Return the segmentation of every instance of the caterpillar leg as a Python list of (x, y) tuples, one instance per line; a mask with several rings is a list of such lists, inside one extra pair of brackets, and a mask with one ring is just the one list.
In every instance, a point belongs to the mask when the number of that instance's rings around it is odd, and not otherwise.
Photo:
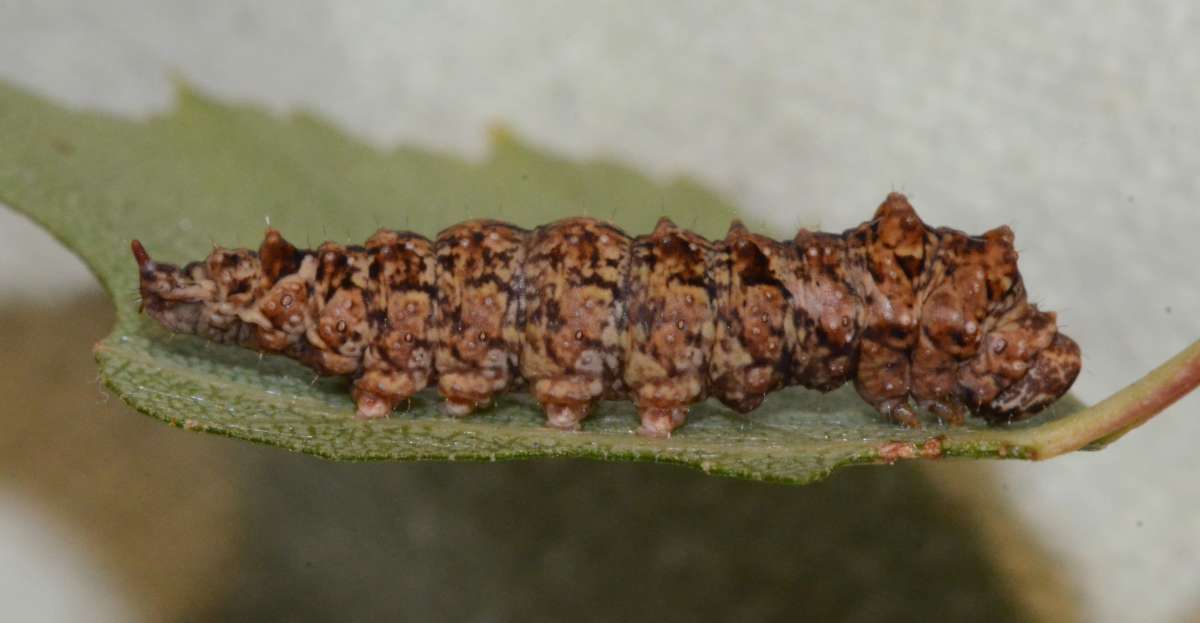
[(425, 387), (428, 381), (427, 375), (418, 373), (384, 369), (368, 369), (355, 380), (352, 390), (352, 395), (357, 407), (357, 417), (364, 419), (372, 419), (386, 417), (400, 404)]
[(509, 375), (494, 369), (485, 369), (481, 370), (443, 373), (440, 377), (438, 388), (445, 401), (445, 412), (455, 416), (464, 416), (492, 404), (493, 396), (505, 390), (509, 383)]
[(909, 377), (910, 369), (908, 353), (889, 348), (872, 340), (864, 340), (861, 345), (861, 351), (855, 386), (861, 397), (870, 404), (882, 415), (889, 420), (911, 428), (920, 428), (921, 424), (909, 401), (910, 381)]
[(688, 406), (639, 406), (639, 416), (642, 423), (637, 432), (642, 436), (658, 438), (669, 438), (672, 432), (686, 421), (688, 410)]
[(961, 359), (971, 346), (964, 340), (960, 345), (958, 337), (967, 335), (964, 328), (966, 318), (974, 318), (974, 310), (963, 313), (961, 302), (945, 289), (939, 289), (925, 303), (920, 335), (911, 357), (911, 393), (917, 404), (942, 420), (954, 426), (965, 421), (966, 407), (959, 398), (957, 378)]
[(637, 432), (644, 436), (665, 438), (685, 422), (689, 411), (688, 405), (696, 401), (703, 391), (700, 377), (693, 375), (686, 377), (678, 377), (649, 382), (640, 387), (635, 398), (641, 425)]
[(935, 347), (927, 335), (923, 334), (912, 356), (911, 379), (911, 394), (919, 406), (931, 413), (940, 420), (952, 425), (958, 425), (964, 422), (967, 411), (966, 407), (956, 396), (956, 379), (959, 363), (951, 356)]
[(603, 384), (599, 378), (580, 375), (560, 375), (554, 377), (537, 380), (533, 386), (533, 394), (542, 406), (547, 417), (547, 426), (563, 430), (577, 430), (581, 427), (580, 423), (589, 415), (597, 399), (603, 392)]

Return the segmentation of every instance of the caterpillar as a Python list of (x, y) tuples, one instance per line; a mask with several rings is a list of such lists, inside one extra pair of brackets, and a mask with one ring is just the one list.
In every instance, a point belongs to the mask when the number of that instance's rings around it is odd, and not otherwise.
[(662, 218), (650, 234), (632, 237), (613, 225), (590, 218), (570, 218), (528, 230), (495, 220), (473, 220), (444, 229), (432, 241), (418, 234), (380, 229), (361, 246), (325, 242), (315, 250), (299, 250), (269, 226), (259, 250), (215, 248), (206, 260), (182, 266), (153, 261), (137, 239), (130, 244), (138, 266), (142, 310), (169, 330), (292, 357), (323, 375), (350, 375), (358, 418), (383, 418), (420, 390), (435, 384), (452, 415), (468, 415), (507, 391), (528, 390), (543, 407), (549, 427), (577, 430), (599, 399), (629, 399), (637, 406), (642, 435), (665, 437), (684, 423), (690, 405), (712, 396), (740, 414), (756, 409), (768, 393), (793, 384), (825, 392), (852, 381), (860, 396), (887, 420), (911, 427), (921, 426), (920, 409), (954, 426), (971, 413), (995, 424), (1023, 419), (1054, 402), (1072, 385), (1081, 367), (1080, 347), (1057, 329), (1056, 315), (1027, 302), (1010, 228), (1002, 226), (979, 236), (925, 225), (903, 194), (891, 193), (868, 222), (839, 234), (802, 230), (784, 243), (752, 233), (736, 220), (723, 240), (709, 241)]

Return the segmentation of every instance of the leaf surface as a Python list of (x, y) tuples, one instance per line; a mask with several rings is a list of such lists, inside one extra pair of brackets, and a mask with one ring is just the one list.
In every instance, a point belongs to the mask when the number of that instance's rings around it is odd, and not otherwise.
[(1053, 439), (1059, 452), (1120, 435), (1116, 425), (1102, 435), (1088, 427), (1081, 403), (1068, 396), (1041, 415), (1012, 427), (989, 427), (974, 419), (964, 427), (908, 430), (885, 423), (847, 387), (826, 396), (796, 387), (771, 395), (760, 409), (745, 419), (710, 401), (695, 408), (688, 424), (667, 441), (635, 436), (636, 418), (629, 402), (604, 403), (578, 434), (544, 429), (540, 411), (528, 395), (506, 395), (494, 408), (464, 420), (442, 415), (436, 393), (426, 390), (388, 420), (356, 421), (346, 380), (313, 380), (312, 373), (291, 361), (169, 334), (138, 313), (135, 265), (128, 251), (130, 238), (139, 237), (155, 258), (178, 263), (205, 257), (212, 245), (257, 247), (267, 219), (296, 244), (314, 247), (324, 239), (359, 243), (380, 225), (432, 234), (465, 218), (487, 216), (529, 227), (566, 216), (589, 215), (613, 221), (631, 234), (647, 233), (662, 214), (709, 237), (720, 237), (737, 211), (719, 197), (690, 180), (657, 181), (628, 168), (602, 161), (572, 162), (537, 151), (501, 131), (494, 132), (488, 156), (476, 162), (418, 149), (377, 150), (308, 115), (278, 117), (250, 108), (222, 105), (182, 89), (174, 112), (137, 122), (66, 109), (0, 84), (0, 199), (41, 223), (87, 263), (114, 298), (118, 325), (95, 347), (102, 381), (138, 411), (186, 428), (231, 436), (340, 460), (491, 460), (540, 457), (574, 457), (683, 463), (713, 473), (792, 483), (809, 483), (844, 465), (924, 457), (1035, 457)]

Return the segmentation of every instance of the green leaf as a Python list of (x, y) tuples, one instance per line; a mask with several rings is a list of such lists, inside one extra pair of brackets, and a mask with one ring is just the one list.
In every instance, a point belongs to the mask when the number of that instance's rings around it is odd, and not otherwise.
[[(267, 219), (292, 240), (314, 246), (323, 240), (360, 241), (381, 225), (431, 233), (470, 216), (489, 216), (531, 226), (565, 216), (584, 214), (610, 219), (632, 233), (647, 232), (663, 213), (711, 238), (720, 236), (736, 211), (719, 197), (687, 179), (662, 183), (622, 166), (604, 162), (571, 162), (542, 153), (499, 131), (493, 133), (490, 154), (479, 163), (407, 147), (384, 153), (347, 137), (330, 126), (303, 114), (281, 119), (250, 108), (225, 106), (183, 90), (175, 112), (139, 122), (62, 108), (10, 87), (0, 86), (0, 199), (38, 221), (86, 261), (110, 293), (118, 310), (117, 326), (95, 349), (103, 383), (135, 409), (179, 426), (278, 446), (338, 460), (491, 460), (539, 457), (575, 457), (679, 463), (720, 474), (793, 483), (814, 482), (838, 466), (920, 457), (1045, 457), (1109, 437), (1145, 420), (1110, 412), (1103, 421), (1070, 397), (1030, 421), (1001, 429), (974, 422), (962, 427), (908, 430), (885, 423), (847, 388), (825, 396), (797, 388), (773, 394), (760, 409), (745, 419), (709, 402), (695, 409), (687, 425), (667, 441), (635, 436), (636, 420), (629, 403), (605, 403), (578, 434), (544, 429), (540, 411), (526, 395), (510, 395), (482, 414), (462, 420), (442, 416), (435, 393), (423, 392), (407, 409), (381, 421), (356, 421), (345, 380), (313, 380), (312, 373), (290, 361), (168, 334), (137, 312), (135, 265), (127, 250), (130, 239), (138, 236), (155, 257), (176, 262), (202, 258), (213, 244), (256, 247)], [(1177, 366), (1190, 371), (1200, 356), (1194, 353)]]

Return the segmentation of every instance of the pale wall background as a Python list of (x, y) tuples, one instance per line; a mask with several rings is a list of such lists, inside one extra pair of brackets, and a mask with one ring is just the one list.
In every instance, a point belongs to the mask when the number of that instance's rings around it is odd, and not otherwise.
[[(662, 177), (691, 175), (774, 226), (819, 225), (839, 230), (864, 220), (889, 189), (907, 191), (927, 221), (977, 232), (1005, 222), (1015, 229), (1030, 293), (1059, 316), (1084, 349), (1086, 364), (1076, 392), (1087, 401), (1099, 400), (1200, 336), (1200, 37), (1200, 11), (1189, 1), (1102, 5), (1094, 2), (729, 3), (525, 2), (247, 2), (0, 0), (0, 77), (73, 106), (140, 118), (171, 108), (176, 76), (215, 97), (283, 110), (310, 109), (375, 145), (416, 144), (477, 157), (486, 149), (486, 127), (500, 120), (540, 147), (573, 157), (613, 157)], [(1200, 434), (1200, 396), (1193, 396), (1104, 452), (1070, 456), (1045, 464), (995, 463), (1012, 505), (1071, 573), (1090, 621), (1175, 621), (1200, 609), (1200, 459), (1194, 449)], [(75, 259), (5, 209), (0, 212), (0, 298), (46, 298), (97, 287)], [(31, 576), (0, 575), (0, 595), (31, 596), (20, 580), (76, 572), (38, 563), (37, 551), (57, 551), (54, 544), (19, 555)], [(28, 509), (0, 499), (0, 541), (21, 540)], [(80, 594), (102, 590), (83, 581)]]

